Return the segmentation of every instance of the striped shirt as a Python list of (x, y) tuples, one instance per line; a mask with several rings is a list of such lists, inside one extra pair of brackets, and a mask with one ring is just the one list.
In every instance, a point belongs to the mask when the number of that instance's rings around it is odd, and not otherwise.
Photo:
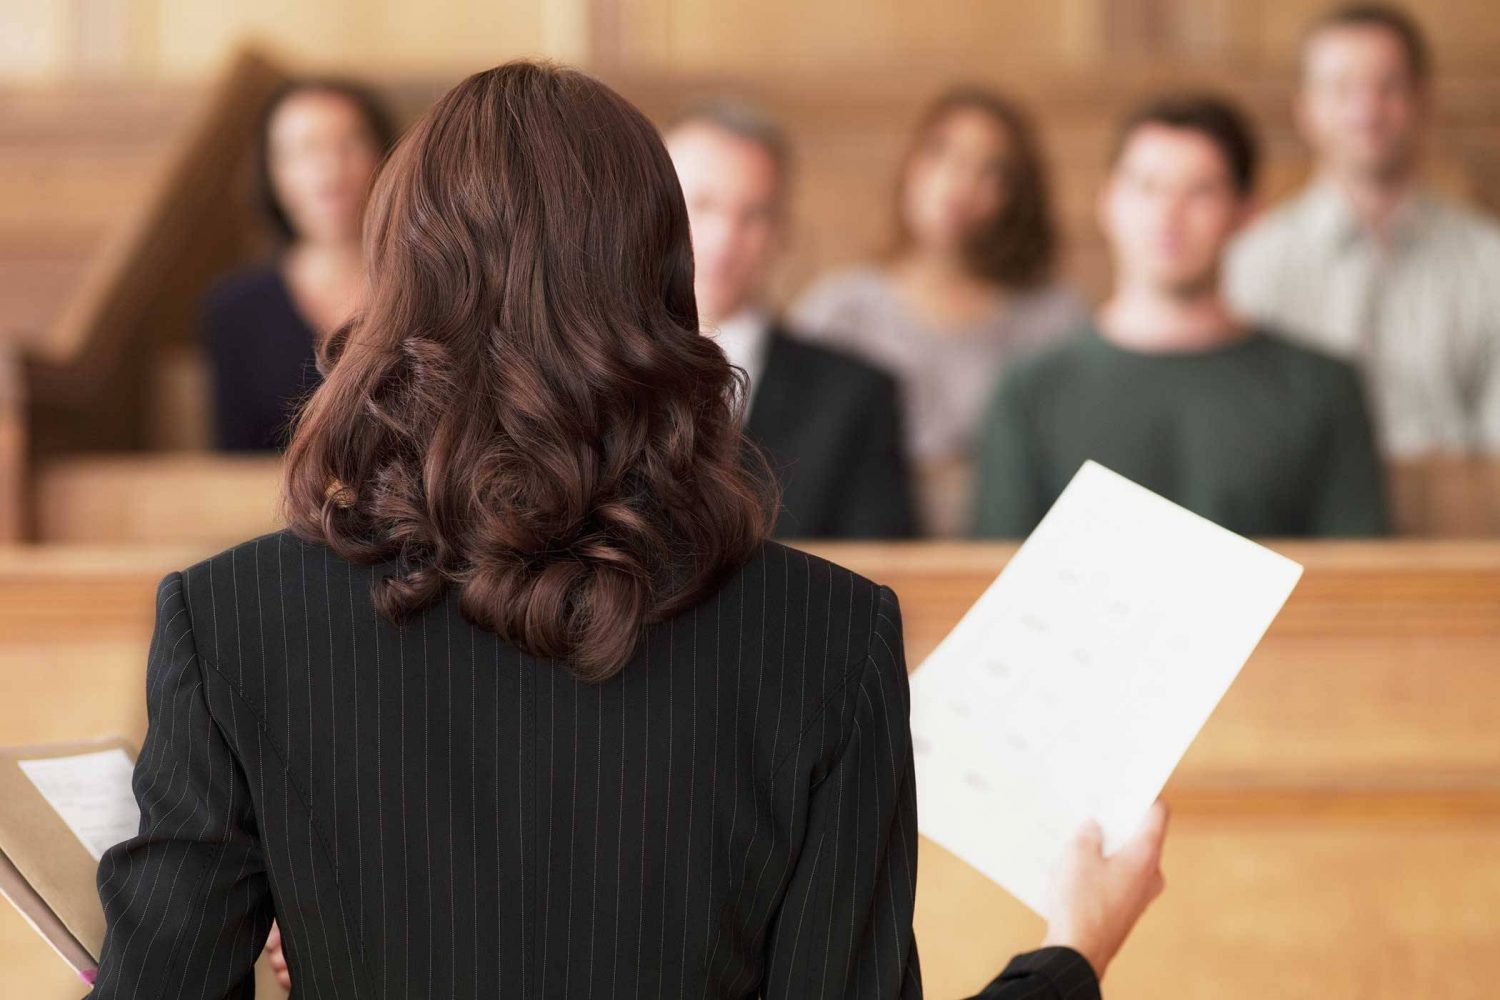
[(1411, 194), (1395, 215), (1387, 239), (1377, 239), (1360, 223), (1346, 197), (1329, 182), (1321, 180), (1259, 222), (1238, 239), (1229, 257), (1227, 276), (1230, 297), (1244, 314), (1359, 365), (1364, 374), (1383, 451), (1400, 456), (1431, 452), (1500, 452), (1500, 225), (1423, 190)]

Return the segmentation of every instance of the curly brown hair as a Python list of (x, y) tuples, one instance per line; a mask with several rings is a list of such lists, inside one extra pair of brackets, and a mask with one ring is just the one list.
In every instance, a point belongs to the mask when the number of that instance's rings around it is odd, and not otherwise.
[(669, 617), (706, 597), (767, 538), (771, 521), (771, 478), (740, 432), (745, 377), (699, 329), (688, 218), (673, 167), (653, 125), (620, 95), (579, 71), (517, 61), (469, 77), (436, 103), (399, 142), (375, 182), (364, 231), (370, 286), (366, 310), (326, 341), (319, 363), (327, 375), (300, 415), (288, 452), (283, 502), (293, 532), (360, 564), (396, 561), (393, 571), (377, 579), (372, 597), (380, 614), (398, 623), (457, 587), (462, 615), (534, 655), (564, 662), (584, 680), (605, 680), (629, 660), (647, 623)]

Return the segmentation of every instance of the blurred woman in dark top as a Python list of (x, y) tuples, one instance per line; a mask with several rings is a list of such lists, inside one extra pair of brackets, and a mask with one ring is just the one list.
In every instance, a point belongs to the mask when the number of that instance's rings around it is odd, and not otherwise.
[(213, 377), (216, 438), (220, 448), (237, 451), (280, 449), (285, 443), (290, 412), (318, 383), (314, 348), (323, 335), (341, 325), (360, 303), (365, 279), (361, 253), (361, 223), (374, 171), (395, 136), (390, 118), (372, 94), (356, 84), (334, 80), (305, 80), (287, 84), (267, 105), (260, 132), (258, 199), (280, 247), (274, 260), (228, 276), (211, 291), (206, 301), (203, 335)]

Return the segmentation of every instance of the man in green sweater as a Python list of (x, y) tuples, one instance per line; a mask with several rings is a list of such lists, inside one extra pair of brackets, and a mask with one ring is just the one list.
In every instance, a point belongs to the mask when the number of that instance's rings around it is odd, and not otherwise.
[(1221, 289), (1220, 272), (1224, 248), (1250, 214), (1257, 156), (1253, 137), (1240, 111), (1214, 97), (1186, 96), (1156, 100), (1128, 119), (1117, 140), (1112, 170), (1098, 205), (1099, 221), (1112, 250), (1117, 284), (1093, 326), (1069, 342), (1010, 368), (1000, 381), (983, 434), (979, 459), (976, 528), (980, 536), (1021, 537), (1030, 532), (1083, 462), (1089, 458), (1234, 531), (1255, 536), (1354, 536), (1383, 534), (1387, 523), (1382, 477), (1359, 378), (1350, 366), (1242, 322), (1231, 313)]

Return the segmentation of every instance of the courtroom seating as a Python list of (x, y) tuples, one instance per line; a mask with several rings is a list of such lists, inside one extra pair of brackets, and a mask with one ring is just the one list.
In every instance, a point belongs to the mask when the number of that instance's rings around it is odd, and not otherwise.
[(33, 343), (43, 336), (70, 296), (78, 291), (89, 260), (127, 217), (163, 167), (171, 135), (182, 126), (195, 102), (195, 89), (187, 86), (79, 84), (54, 88), (7, 88), (0, 95), (0, 285), (0, 342)]
[[(276, 528), (281, 469), (278, 457), (271, 455), (226, 455), (197, 450), (153, 452), (81, 454), (44, 461), (32, 474), (37, 541), (63, 544), (224, 544)], [(1395, 527), (1403, 538), (1500, 538), (1500, 459), (1438, 456), (1392, 462), (1388, 467)]]
[(152, 444), (151, 415), (160, 409), (151, 398), (163, 347), (189, 339), (204, 286), (260, 243), (250, 223), (251, 201), (242, 195), (261, 102), (285, 77), (276, 65), (250, 49), (231, 58), (211, 87), (90, 90), (37, 91), (0, 105), (0, 167), (0, 203), (0, 291), (0, 341), (7, 353), (20, 352), (23, 447), (18, 455), (0, 451), (0, 483), (21, 481), (21, 516), (0, 518), (1, 537), (35, 537), (35, 470), (48, 459), (89, 450), (135, 450)]
[(146, 453), (109, 453), (54, 459), (38, 469), (35, 476), (37, 534), (42, 541), (57, 544), (133, 545), (148, 544), (224, 545), (278, 528), (281, 522), (278, 515), (281, 462), (275, 455), (219, 454), (204, 452), (154, 452)]
[[(0, 112), (0, 163), (24, 164), (22, 171), (0, 171), (0, 207), (18, 209), (0, 220), (0, 265), (16, 247), (36, 247), (23, 267), (0, 266), (0, 290), (14, 281), (27, 295), (0, 297), (0, 339), (23, 350), (21, 430), (27, 463), (0, 467), (0, 482), (18, 483), (20, 515), (0, 515), (0, 538), (153, 539), (149, 516), (78, 521), (79, 493), (131, 475), (122, 464), (99, 464), (94, 453), (205, 452), (210, 443), (205, 371), (195, 345), (198, 302), (211, 278), (261, 248), (244, 186), (257, 102), (285, 75), (273, 59), (249, 50), (234, 57), (209, 91), (196, 95), (171, 87), (120, 92), (95, 121), (78, 100), (44, 92)], [(892, 173), (909, 128), (924, 102), (947, 81), (950, 68), (934, 64), (904, 67), (872, 81), (813, 71), (791, 78), (728, 80), (619, 73), (610, 80), (657, 118), (671, 114), (686, 95), (731, 91), (750, 93), (783, 119), (798, 150), (797, 231), (778, 289), (788, 299), (818, 271), (865, 257), (882, 244)], [(1124, 66), (1006, 78), (1002, 70), (980, 74), (1030, 103), (1055, 173), (1055, 199), (1064, 232), (1064, 273), (1096, 294), (1103, 288), (1107, 261), (1091, 216), (1116, 118), (1141, 94), (1167, 85), (1214, 82), (1206, 67)], [(1500, 83), (1485, 76), (1442, 81), (1433, 173), (1444, 189), (1500, 204), (1500, 130), (1480, 128)], [(1289, 78), (1284, 67), (1240, 68), (1233, 89), (1263, 121), (1267, 139), (1267, 193), (1273, 196), (1300, 181), (1306, 160), (1288, 125)], [(1439, 479), (1478, 481), (1465, 473), (1418, 479), (1398, 496), (1402, 531), (1423, 535), (1500, 533), (1489, 501), (1464, 506), (1465, 487), (1450, 490)], [(436, 77), (386, 81), (387, 95), (409, 118), (450, 82)], [(170, 488), (212, 466), (181, 461)], [(208, 538), (217, 528), (182, 518), (187, 538)], [(223, 531), (259, 522), (258, 513), (243, 522), (232, 514)], [(17, 454), (0, 449), (0, 461), (20, 462)], [(34, 151), (23, 147), (37, 135), (44, 140)], [(65, 497), (55, 512), (49, 496)]]

